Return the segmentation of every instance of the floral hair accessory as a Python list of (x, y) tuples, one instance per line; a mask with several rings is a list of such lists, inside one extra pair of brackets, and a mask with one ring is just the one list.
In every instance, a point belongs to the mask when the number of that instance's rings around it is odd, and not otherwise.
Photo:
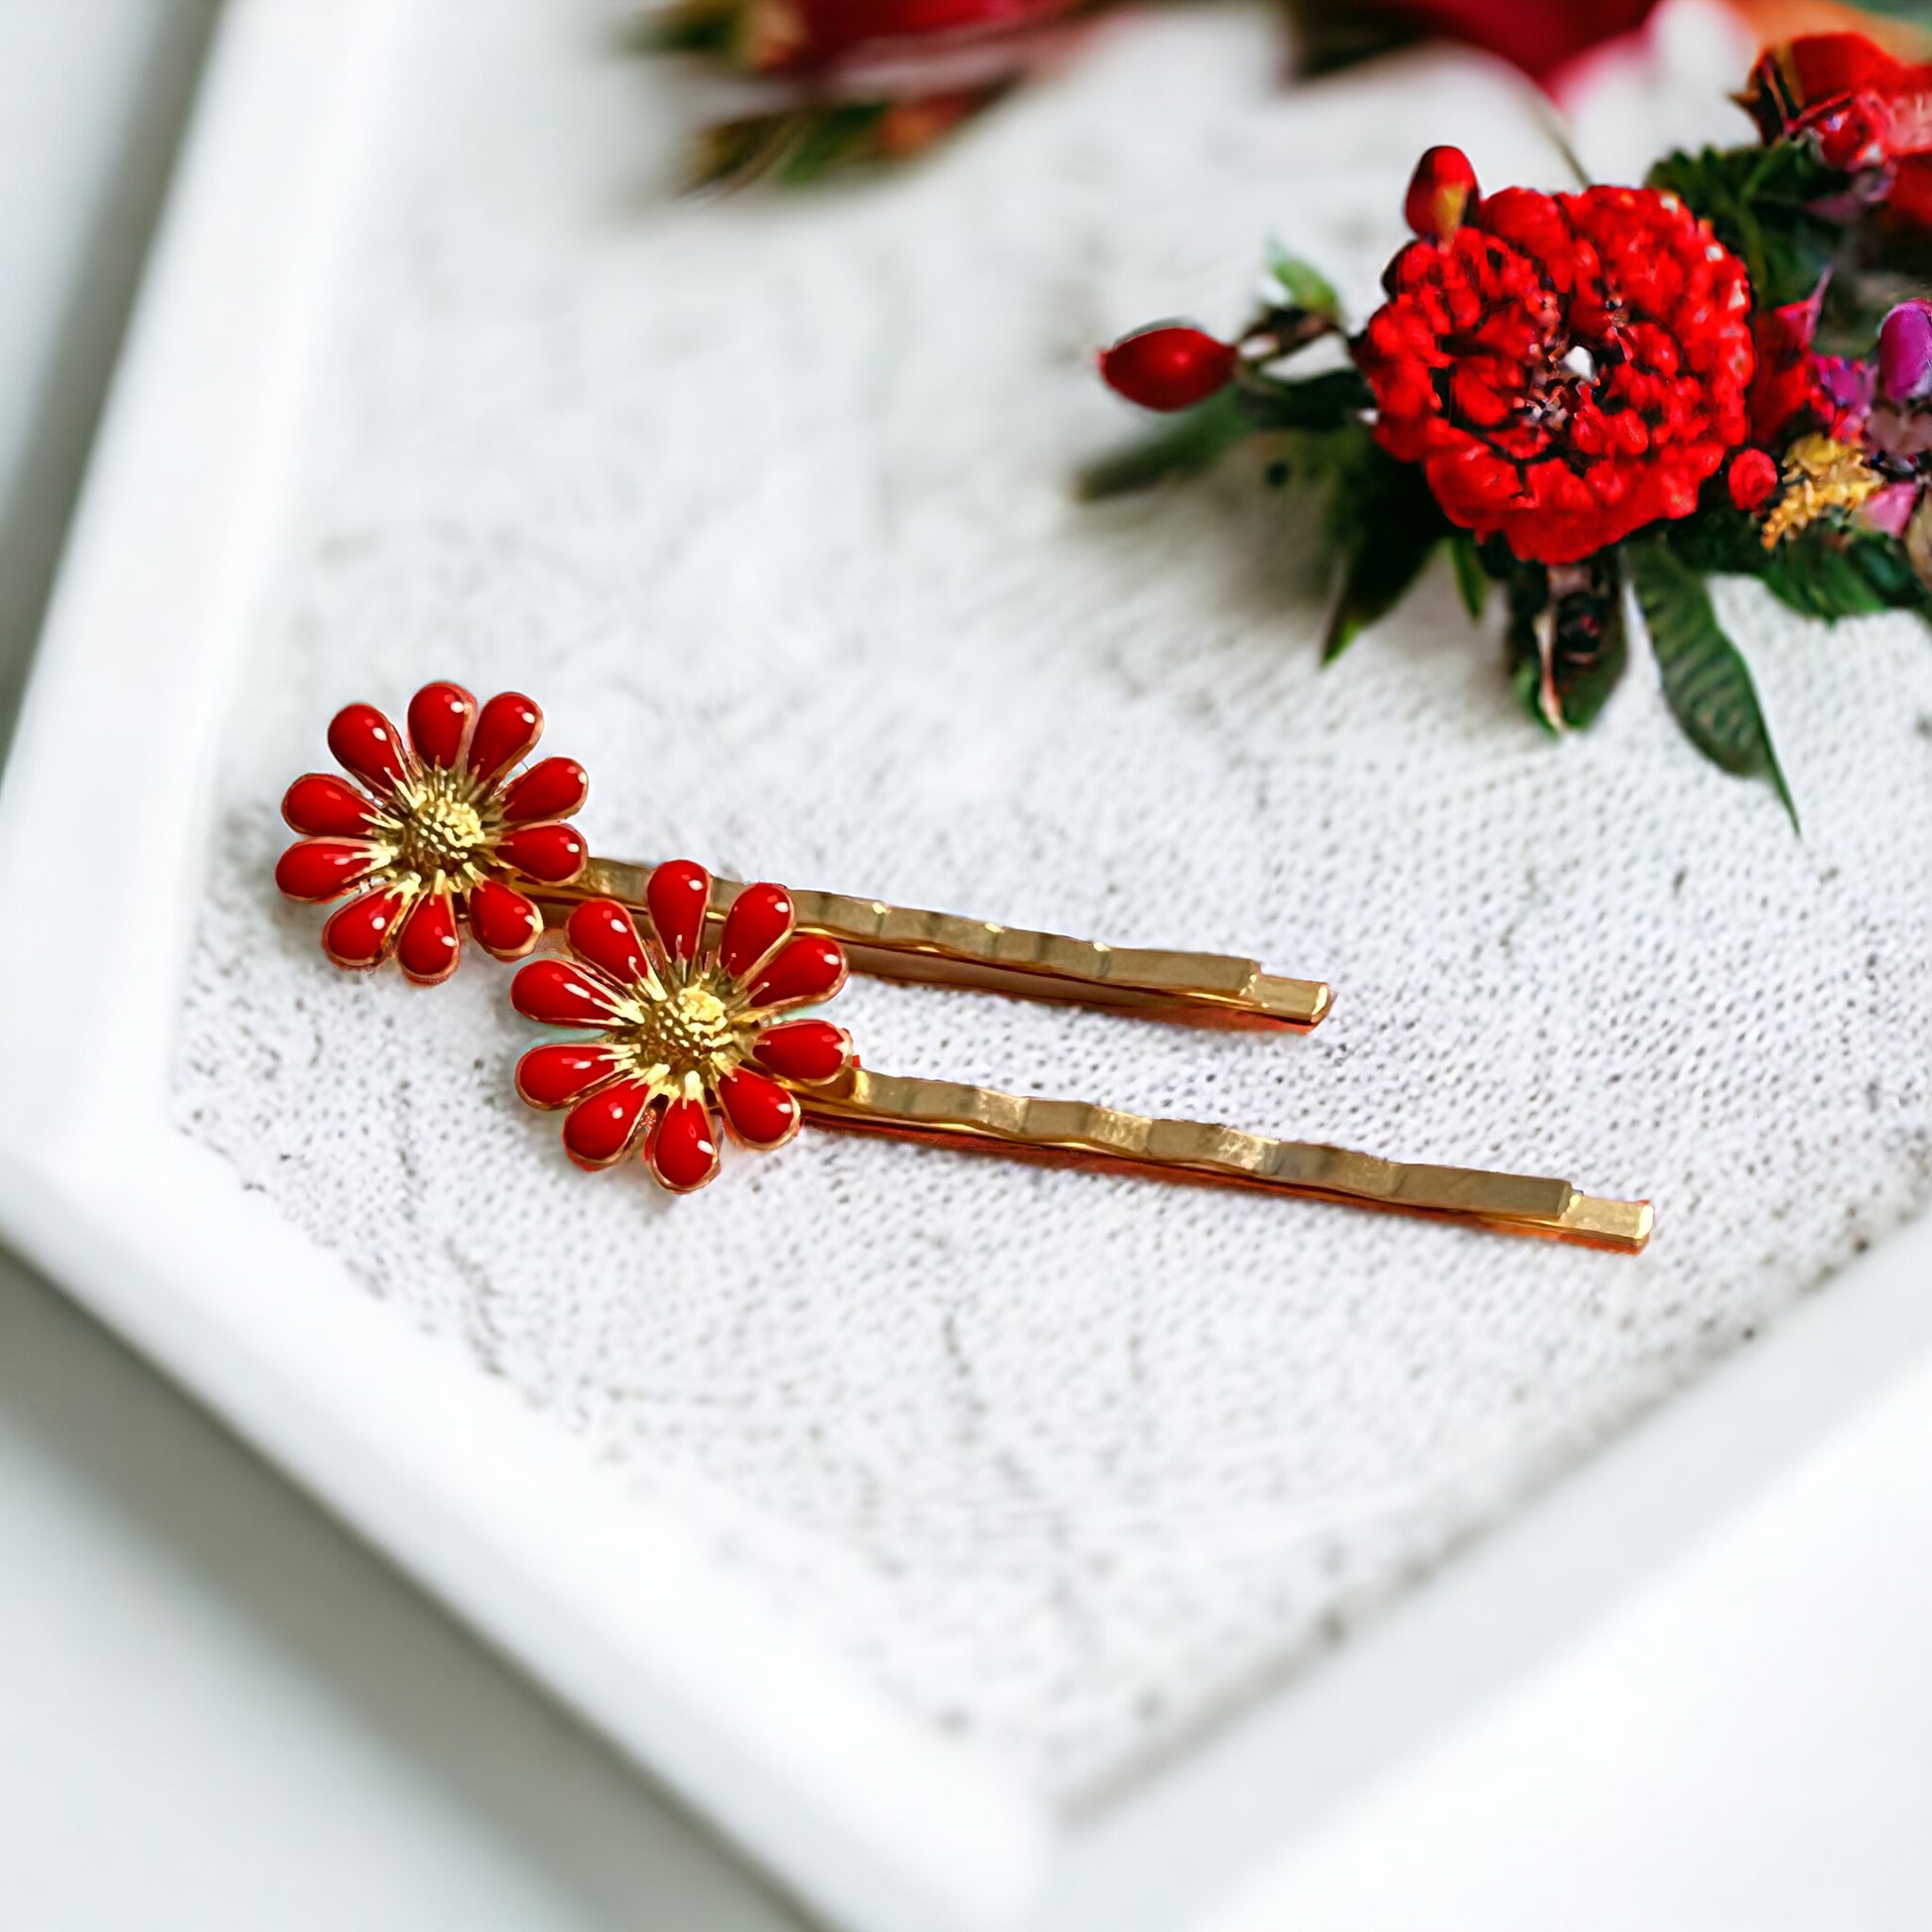
[(1308, 1031), (1327, 1012), (1327, 986), (1270, 976), (1248, 959), (1119, 948), (882, 903), (718, 880), (689, 860), (648, 867), (591, 858), (563, 814), (580, 807), (588, 787), (581, 767), (558, 758), (515, 771), (537, 743), (542, 718), (528, 698), (506, 693), (481, 708), (456, 684), (431, 683), (410, 703), (406, 746), (383, 714), (358, 703), (337, 714), (330, 745), (356, 782), (311, 773), (290, 787), (284, 811), (303, 838), (283, 855), (275, 876), (284, 894), (313, 901), (355, 894), (324, 926), (324, 951), (339, 965), (372, 967), (393, 947), (410, 979), (434, 984), (456, 968), (461, 920), (498, 957), (525, 956), (550, 927), (561, 927), (561, 951), (523, 966), (510, 991), (520, 1014), (579, 1036), (530, 1048), (515, 1069), (518, 1094), (535, 1107), (565, 1110), (564, 1148), (585, 1169), (611, 1168), (635, 1152), (664, 1189), (689, 1193), (715, 1177), (724, 1134), (753, 1149), (780, 1148), (805, 1124), (1104, 1169), (1321, 1198), (1633, 1253), (1649, 1239), (1649, 1204), (1595, 1199), (1559, 1180), (1396, 1164), (1328, 1147), (863, 1069), (842, 1029), (796, 1011), (834, 997), (851, 967), (878, 975), (1213, 1024)]
[(848, 970), (842, 948), (826, 937), (801, 932), (791, 894), (772, 884), (740, 891), (714, 938), (708, 920), (713, 881), (701, 867), (684, 860), (655, 867), (646, 880), (642, 915), (611, 898), (587, 899), (568, 916), (564, 955), (522, 966), (510, 992), (519, 1014), (581, 1037), (531, 1047), (516, 1066), (516, 1091), (532, 1107), (566, 1111), (562, 1140), (571, 1161), (594, 1172), (639, 1156), (660, 1187), (691, 1193), (717, 1176), (724, 1136), (756, 1151), (782, 1148), (803, 1124), (1167, 1178), (1235, 1185), (1433, 1217), (1625, 1252), (1641, 1250), (1652, 1228), (1649, 1204), (1590, 1199), (1564, 1181), (1391, 1163), (1325, 1146), (1280, 1141), (1201, 1123), (1151, 1119), (1081, 1102), (1039, 1100), (952, 1082), (875, 1074), (861, 1067), (847, 1033), (823, 1019), (791, 1016), (838, 993)]
[[(409, 705), (407, 744), (382, 713), (363, 703), (344, 708), (329, 727), (329, 746), (354, 780), (308, 773), (288, 788), (283, 815), (304, 837), (282, 854), (275, 880), (286, 897), (312, 903), (354, 896), (324, 924), (323, 951), (340, 967), (372, 969), (393, 953), (411, 981), (438, 984), (458, 965), (465, 924), (485, 951), (504, 961), (523, 958), (586, 898), (610, 898), (649, 916), (650, 867), (592, 857), (568, 817), (584, 803), (589, 781), (579, 764), (554, 757), (517, 771), (541, 736), (542, 714), (529, 698), (507, 692), (482, 707), (458, 684), (426, 685)], [(1209, 953), (1121, 947), (822, 892), (796, 894), (798, 928), (848, 949), (856, 971), (1210, 1025), (1308, 1031), (1326, 1017), (1330, 996), (1325, 982), (1270, 975), (1254, 960)], [(708, 918), (722, 925), (750, 889), (705, 875)]]
[[(1415, 236), (1388, 263), (1384, 303), (1350, 334), (1333, 289), (1305, 261), (1276, 261), (1277, 296), (1230, 342), (1175, 322), (1128, 338), (1099, 358), (1103, 377), (1130, 401), (1174, 415), (1167, 431), (1090, 469), (1083, 491), (1099, 497), (1203, 467), (1252, 442), (1271, 483), (1303, 479), (1324, 493), (1338, 581), (1323, 647), (1329, 660), (1396, 606), (1442, 549), (1473, 619), (1501, 587), (1507, 671), (1531, 717), (1558, 734), (1592, 724), (1626, 667), (1625, 588), (1646, 622), (1669, 708), (1696, 749), (1726, 771), (1768, 779), (1795, 816), (1745, 659), (1720, 626), (1706, 579), (1747, 573), (1803, 614), (1828, 621), (1894, 608), (1932, 615), (1932, 306), (1895, 295), (1932, 262), (1932, 67), (1908, 67), (1859, 36), (1795, 41), (1758, 64), (1748, 97), (1763, 145), (1665, 156), (1641, 186), (1483, 191), (1460, 151), (1437, 147), (1421, 157), (1403, 208)], [(1346, 344), (1346, 366), (1301, 376), (1291, 360), (1325, 336)]]
[(394, 952), (406, 976), (420, 984), (441, 983), (459, 965), (464, 924), (485, 950), (506, 961), (528, 955), (544, 926), (531, 891), (570, 885), (586, 868), (588, 848), (568, 820), (585, 802), (589, 782), (579, 763), (553, 757), (518, 771), (542, 735), (542, 713), (520, 693), (501, 693), (481, 708), (465, 688), (442, 681), (424, 686), (409, 705), (407, 743), (387, 717), (368, 704), (351, 704), (336, 714), (328, 745), (351, 780), (315, 772), (296, 779), (283, 799), (284, 818), (303, 837), (284, 853), (276, 869), (276, 884), (292, 899), (321, 903), (353, 895), (323, 926), (322, 949), (338, 967), (370, 970)]
[(844, 984), (847, 968), (842, 950), (828, 938), (798, 934), (790, 897), (776, 885), (750, 886), (736, 897), (714, 942), (705, 935), (712, 880), (695, 864), (674, 861), (651, 872), (642, 921), (614, 899), (589, 899), (570, 914), (565, 936), (569, 959), (540, 959), (520, 969), (510, 991), (516, 1011), (543, 1025), (591, 1032), (588, 1041), (534, 1046), (517, 1065), (516, 1090), (533, 1107), (568, 1109), (562, 1137), (570, 1158), (584, 1169), (609, 1168), (638, 1150), (660, 1186), (683, 1193), (709, 1182), (717, 1171), (721, 1116), (740, 1145), (766, 1151), (786, 1144), (802, 1122), (800, 1103), (784, 1081), (823, 1084), (853, 1062), (849, 1035), (822, 1020), (782, 1020), (792, 1009), (828, 1000)]

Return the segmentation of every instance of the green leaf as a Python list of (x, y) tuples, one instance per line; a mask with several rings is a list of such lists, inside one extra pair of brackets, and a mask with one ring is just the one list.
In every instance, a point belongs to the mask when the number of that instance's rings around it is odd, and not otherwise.
[(1173, 417), (1157, 432), (1092, 464), (1076, 478), (1075, 493), (1084, 500), (1095, 500), (1146, 488), (1169, 478), (1197, 474), (1211, 467), (1233, 446), (1254, 433), (1254, 426), (1242, 411), (1232, 390), (1226, 390), (1191, 409)]
[(1925, 610), (1926, 596), (1901, 545), (1882, 536), (1818, 522), (1769, 552), (1763, 571), (1764, 582), (1782, 601), (1802, 614), (1831, 622), (1896, 608)]
[(1650, 186), (1676, 193), (1695, 212), (1710, 221), (1719, 238), (1744, 260), (1757, 309), (1777, 308), (1809, 297), (1831, 264), (1840, 229), (1813, 212), (1814, 205), (1846, 191), (1848, 176), (1823, 165), (1809, 140), (1798, 139), (1729, 150), (1705, 149), (1699, 154), (1674, 153), (1655, 165), (1647, 178)]
[(808, 186), (837, 169), (876, 158), (876, 135), (890, 103), (876, 100), (847, 102), (806, 110), (796, 117), (789, 149), (774, 170), (774, 179), (787, 189)]
[(1346, 463), (1337, 471), (1327, 512), (1328, 532), (1341, 556), (1340, 581), (1324, 637), (1323, 663), (1334, 661), (1362, 631), (1392, 611), (1416, 581), (1449, 528), (1418, 467), (1397, 462), (1364, 436)]
[(1242, 414), (1257, 429), (1270, 430), (1332, 431), (1351, 424), (1374, 400), (1366, 380), (1353, 365), (1294, 380), (1255, 376), (1246, 377), (1235, 391)]
[(1667, 700), (1685, 734), (1708, 759), (1732, 775), (1762, 777), (1772, 784), (1797, 830), (1799, 818), (1772, 747), (1747, 664), (1718, 623), (1704, 579), (1660, 538), (1649, 538), (1625, 545), (1625, 562), (1658, 661)]
[(1763, 574), (1765, 584), (1778, 598), (1800, 614), (1834, 623), (1845, 618), (1872, 614), (1887, 609), (1887, 602), (1861, 567), (1854, 550), (1822, 525), (1814, 525), (1796, 536), (1786, 538), (1767, 558)]
[(1271, 242), (1268, 259), (1269, 270), (1294, 306), (1340, 326), (1340, 298), (1331, 283), (1312, 265), (1290, 253), (1279, 244)]
[(1480, 621), (1485, 611), (1491, 581), (1482, 563), (1479, 549), (1475, 541), (1465, 533), (1459, 532), (1450, 541), (1449, 548), (1458, 594), (1471, 621)]

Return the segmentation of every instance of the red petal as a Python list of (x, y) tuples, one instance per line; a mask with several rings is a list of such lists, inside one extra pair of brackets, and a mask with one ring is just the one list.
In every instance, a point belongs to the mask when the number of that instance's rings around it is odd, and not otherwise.
[(501, 960), (522, 958), (535, 946), (544, 925), (538, 909), (524, 895), (498, 881), (486, 879), (479, 883), (468, 895), (467, 913), (471, 929), (483, 949)]
[(700, 949), (711, 887), (710, 875), (693, 861), (683, 860), (663, 863), (653, 870), (646, 887), (646, 901), (657, 936), (671, 957), (687, 962), (695, 958)]
[(749, 995), (754, 1007), (776, 1007), (803, 1004), (830, 998), (843, 984), (847, 973), (844, 954), (835, 941), (814, 934), (794, 938), (774, 957), (754, 982)]
[(570, 1158), (581, 1167), (592, 1169), (606, 1168), (621, 1160), (630, 1149), (643, 1123), (652, 1088), (645, 1081), (625, 1078), (579, 1102), (566, 1117), (562, 1138)]
[(456, 768), (477, 710), (476, 699), (460, 685), (438, 681), (420, 689), (409, 706), (407, 721), (409, 737), (416, 755), (424, 763), (448, 770)]
[(540, 959), (520, 969), (511, 985), (511, 1002), (517, 1012), (541, 1024), (569, 1027), (605, 1028), (617, 1018), (616, 992), (593, 973), (562, 959)]
[(407, 773), (406, 758), (393, 724), (379, 711), (367, 704), (355, 703), (342, 709), (331, 723), (328, 735), (329, 748), (341, 764), (381, 795), (387, 796)]
[(818, 1084), (833, 1078), (853, 1060), (852, 1042), (846, 1031), (818, 1018), (783, 1023), (760, 1032), (756, 1041), (755, 1056), (761, 1063), (783, 1077), (807, 1084)]
[(406, 977), (419, 984), (436, 984), (449, 977), (461, 959), (461, 942), (451, 893), (441, 890), (422, 898), (404, 919), (397, 951), (398, 961)]
[(498, 858), (531, 878), (547, 884), (561, 885), (571, 883), (582, 871), (588, 860), (587, 846), (574, 827), (566, 824), (522, 825), (499, 838), (494, 849)]
[(672, 1192), (689, 1192), (707, 1183), (717, 1172), (719, 1160), (716, 1129), (708, 1108), (700, 1101), (679, 1098), (666, 1107), (653, 1132), (647, 1153), (652, 1172), (662, 1185)]
[(795, 922), (793, 905), (785, 890), (770, 883), (748, 886), (733, 902), (725, 923), (720, 949), (721, 961), (727, 973), (735, 979), (746, 979), (791, 936)]
[(363, 792), (333, 774), (311, 774), (297, 778), (285, 795), (282, 808), (285, 821), (299, 833), (318, 836), (358, 837), (367, 832), (375, 816), (375, 808)]
[(278, 863), (275, 875), (277, 887), (288, 897), (306, 902), (321, 902), (336, 898), (360, 882), (379, 863), (376, 849), (361, 841), (306, 839), (288, 847)]
[(542, 734), (542, 713), (528, 698), (514, 692), (493, 696), (483, 707), (467, 755), (471, 771), (481, 780), (490, 780), (527, 756)]
[(549, 1109), (570, 1105), (616, 1074), (620, 1063), (614, 1050), (602, 1044), (559, 1043), (536, 1046), (525, 1053), (516, 1066), (515, 1083), (519, 1096), (532, 1106)]
[(567, 818), (583, 808), (588, 792), (588, 778), (582, 766), (571, 759), (556, 757), (543, 759), (523, 773), (502, 793), (501, 808), (504, 818), (512, 824)]
[(740, 1141), (753, 1149), (768, 1150), (781, 1146), (795, 1134), (803, 1116), (797, 1099), (774, 1080), (755, 1070), (741, 1069), (719, 1081), (718, 1097), (729, 1126)]
[(326, 923), (322, 937), (323, 950), (334, 963), (353, 970), (379, 965), (393, 943), (401, 919), (409, 909), (411, 895), (403, 888), (389, 887), (365, 894), (337, 911)]
[(587, 900), (571, 913), (566, 934), (572, 950), (622, 987), (644, 980), (650, 963), (627, 909), (614, 899), (602, 898)]

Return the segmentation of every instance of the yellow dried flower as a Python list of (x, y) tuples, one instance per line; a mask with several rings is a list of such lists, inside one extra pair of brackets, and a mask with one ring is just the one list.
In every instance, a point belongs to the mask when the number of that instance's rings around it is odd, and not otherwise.
[(1834, 510), (1854, 510), (1882, 486), (1882, 478), (1868, 466), (1858, 447), (1815, 433), (1797, 440), (1787, 453), (1783, 471), (1783, 493), (1763, 523), (1762, 540), (1767, 550)]

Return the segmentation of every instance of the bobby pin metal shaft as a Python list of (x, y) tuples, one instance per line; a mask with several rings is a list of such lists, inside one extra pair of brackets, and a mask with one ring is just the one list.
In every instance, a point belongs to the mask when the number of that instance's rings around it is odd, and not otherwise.
[[(853, 970), (876, 978), (977, 989), (1032, 999), (1100, 1007), (1202, 1025), (1309, 1032), (1330, 1009), (1330, 989), (1323, 983), (1269, 975), (1253, 960), (1211, 954), (1126, 948), (821, 892), (792, 890), (798, 930), (833, 939), (843, 948)], [(530, 888), (548, 922), (561, 925), (577, 902), (604, 897), (640, 908), (651, 867), (593, 858), (570, 886)], [(713, 882), (710, 908), (713, 937), (743, 886), (719, 878)]]
[(1640, 1252), (1654, 1224), (1651, 1203), (1608, 1200), (1583, 1195), (1569, 1181), (1434, 1166), (1400, 1164), (1321, 1144), (1281, 1141), (1214, 1125), (1149, 1118), (1082, 1102), (1026, 1098), (970, 1085), (874, 1073), (852, 1065), (826, 1086), (798, 1090), (805, 1120), (821, 1126), (1153, 1176), (1252, 1188), (1433, 1218), (1625, 1253)]

